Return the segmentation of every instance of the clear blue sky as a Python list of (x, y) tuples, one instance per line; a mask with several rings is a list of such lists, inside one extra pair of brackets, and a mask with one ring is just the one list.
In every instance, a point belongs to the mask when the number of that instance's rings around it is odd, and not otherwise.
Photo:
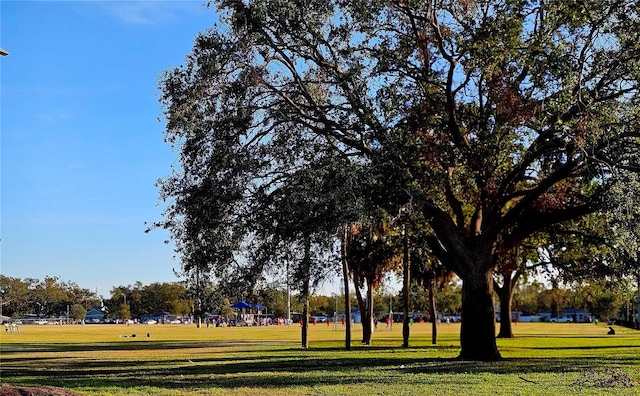
[(180, 265), (173, 258), (172, 246), (162, 243), (169, 235), (160, 229), (145, 235), (145, 223), (160, 220), (163, 207), (159, 202), (155, 180), (168, 174), (178, 155), (163, 140), (164, 126), (157, 88), (158, 75), (168, 68), (179, 66), (190, 51), (196, 34), (212, 26), (216, 18), (214, 11), (202, 7), (203, 1), (2, 1), (0, 5), (1, 29), (0, 46), (11, 54), (0, 59), (1, 107), (1, 274), (13, 277), (43, 279), (46, 275), (57, 276), (108, 297), (113, 286), (178, 280), (171, 271)]

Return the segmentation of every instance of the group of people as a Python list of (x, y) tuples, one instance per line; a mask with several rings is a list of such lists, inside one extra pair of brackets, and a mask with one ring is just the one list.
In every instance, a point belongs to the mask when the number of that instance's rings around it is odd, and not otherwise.
[[(311, 324), (315, 326), (317, 324), (317, 320), (316, 317), (311, 317), (310, 322)], [(327, 318), (325, 322), (328, 328), (331, 324), (331, 320)], [(343, 316), (341, 319), (341, 326), (344, 327), (345, 327), (345, 319)], [(300, 327), (302, 327), (303, 323), (303, 320), (301, 316), (298, 321)]]
[(20, 332), (20, 330), (18, 324), (14, 323), (4, 323), (5, 328), (5, 332), (10, 333), (16, 333)]

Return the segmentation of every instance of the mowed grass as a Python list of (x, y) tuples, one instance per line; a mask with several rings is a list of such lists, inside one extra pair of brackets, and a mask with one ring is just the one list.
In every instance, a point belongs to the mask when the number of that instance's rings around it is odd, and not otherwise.
[(608, 327), (583, 324), (520, 323), (515, 327), (516, 339), (498, 339), (499, 348), (505, 360), (498, 362), (466, 362), (455, 359), (459, 352), (459, 324), (440, 324), (438, 345), (431, 345), (430, 323), (415, 323), (411, 328), (411, 348), (401, 348), (401, 325), (388, 330), (381, 324), (374, 334), (372, 346), (360, 346), (361, 329), (357, 324), (352, 333), (353, 351), (344, 351), (344, 330), (339, 326), (320, 324), (309, 327), (310, 349), (300, 349), (300, 330), (298, 326), (258, 328), (212, 328), (178, 325), (151, 325), (21, 326), (21, 334), (2, 333), (0, 337), (1, 383), (28, 386), (46, 385), (63, 387), (89, 395), (414, 395), (422, 394), (462, 395), (636, 395), (640, 394), (640, 332), (616, 326), (615, 336), (607, 336)]

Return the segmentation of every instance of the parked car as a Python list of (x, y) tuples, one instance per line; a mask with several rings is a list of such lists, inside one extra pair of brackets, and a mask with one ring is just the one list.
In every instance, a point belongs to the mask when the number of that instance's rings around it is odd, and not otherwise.
[(461, 322), (461, 316), (452, 314), (453, 315), (447, 315), (443, 316), (443, 321), (447, 322), (448, 323), (456, 323)]
[(158, 322), (156, 320), (152, 319), (149, 319), (145, 321), (144, 324), (157, 324)]
[(562, 316), (560, 317), (554, 317), (550, 319), (550, 322), (557, 323), (566, 323), (573, 322), (573, 319), (570, 317)]

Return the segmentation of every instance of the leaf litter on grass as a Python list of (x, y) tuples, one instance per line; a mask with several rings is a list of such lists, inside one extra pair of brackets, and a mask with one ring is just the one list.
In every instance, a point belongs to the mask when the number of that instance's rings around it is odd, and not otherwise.
[(577, 380), (572, 385), (589, 386), (600, 388), (616, 388), (621, 387), (626, 388), (631, 387), (635, 387), (639, 385), (637, 381), (633, 379), (630, 375), (618, 368), (607, 368), (603, 370), (594, 369), (582, 372)]

